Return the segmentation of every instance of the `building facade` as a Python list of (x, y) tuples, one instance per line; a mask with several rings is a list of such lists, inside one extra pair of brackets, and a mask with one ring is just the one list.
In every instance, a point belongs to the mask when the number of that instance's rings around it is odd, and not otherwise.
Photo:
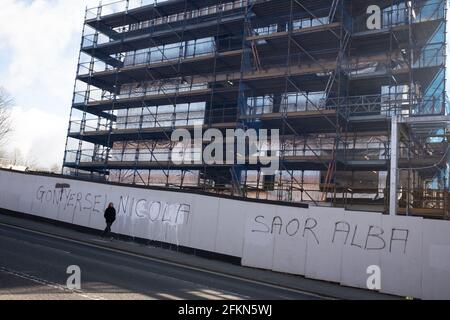
[[(396, 198), (399, 213), (448, 218), (448, 125), (449, 121), (446, 100), (446, 0), (198, 0), (136, 1), (128, 0), (87, 9), (76, 80), (64, 163), (65, 173), (121, 183), (189, 189), (254, 198), (388, 212)], [(174, 163), (173, 151), (177, 144), (171, 140), (175, 129), (185, 129), (193, 132), (195, 128), (203, 130), (214, 129), (224, 132), (231, 129), (278, 129), (281, 134), (279, 151), (280, 167), (276, 174), (265, 175), (259, 165), (239, 164)], [(201, 154), (204, 144), (193, 143), (191, 152)]]

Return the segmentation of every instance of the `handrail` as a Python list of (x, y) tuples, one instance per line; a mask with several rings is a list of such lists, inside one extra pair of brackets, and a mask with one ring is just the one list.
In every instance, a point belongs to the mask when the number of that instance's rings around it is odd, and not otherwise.
[[(188, 11), (186, 15), (182, 12), (157, 18), (156, 19), (143, 21), (136, 23), (137, 27), (140, 25), (158, 25), (173, 22), (183, 21), (187, 19), (195, 18), (210, 15), (222, 11), (228, 11), (247, 6), (247, 0), (235, 0), (222, 4), (218, 4), (211, 6)], [(148, 5), (155, 5), (155, 10), (157, 4), (168, 0), (130, 0), (121, 0), (116, 2), (101, 5), (97, 7), (87, 9), (86, 20), (99, 19), (106, 17), (106, 16), (118, 13), (124, 13), (137, 8)]]
[[(183, 61), (189, 59), (207, 55), (212, 55), (219, 53), (233, 51), (241, 49), (240, 42), (241, 37), (231, 36), (220, 40), (220, 48), (216, 41), (209, 38), (199, 39), (195, 40), (195, 43), (189, 43), (193, 41), (188, 41), (163, 45), (159, 47), (145, 49), (127, 52), (123, 54), (120, 60), (124, 65), (120, 67), (127, 67), (143, 65), (150, 65), (164, 62), (177, 61)], [(82, 69), (78, 75), (91, 75), (97, 72), (116, 70), (117, 68), (110, 66), (107, 61), (100, 59), (94, 59), (93, 62), (89, 61), (83, 62), (79, 64)], [(233, 40), (237, 40), (235, 45)], [(145, 53), (141, 51), (146, 50)]]
[(134, 87), (130, 86), (126, 92), (123, 88), (126, 86), (122, 87), (121, 93), (116, 96), (113, 94), (101, 89), (93, 89), (86, 91), (76, 91), (74, 103), (76, 104), (83, 103), (87, 104), (91, 103), (138, 98), (169, 94), (169, 93), (173, 94), (185, 92), (194, 92), (208, 89), (207, 84), (200, 83), (196, 84), (165, 84), (158, 87), (150, 87), (134, 84)]
[[(112, 124), (112, 130), (135, 130), (157, 128), (171, 128), (191, 126), (201, 126), (207, 123), (215, 124), (224, 123), (233, 123), (237, 121), (237, 114), (235, 108), (224, 108), (209, 110), (205, 110), (204, 106), (189, 108), (184, 110), (180, 109), (174, 110), (171, 105), (172, 111), (160, 111), (158, 107), (154, 107), (155, 112), (149, 113), (140, 109), (139, 114), (133, 114), (126, 116), (117, 116), (116, 122)], [(74, 134), (100, 132), (104, 132), (108, 133), (111, 128), (111, 124), (99, 122), (97, 118), (82, 120), (75, 120), (70, 122), (70, 133)]]

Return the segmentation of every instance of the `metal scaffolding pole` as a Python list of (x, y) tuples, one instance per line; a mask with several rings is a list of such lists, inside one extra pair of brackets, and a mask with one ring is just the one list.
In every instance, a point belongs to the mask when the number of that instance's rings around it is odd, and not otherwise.
[(392, 116), (391, 125), (391, 150), (390, 173), (390, 205), (389, 214), (392, 216), (396, 216), (398, 212), (398, 200), (397, 196), (399, 175), (398, 164), (398, 155), (399, 149), (398, 145), (399, 141), (399, 126), (400, 116), (396, 115)]

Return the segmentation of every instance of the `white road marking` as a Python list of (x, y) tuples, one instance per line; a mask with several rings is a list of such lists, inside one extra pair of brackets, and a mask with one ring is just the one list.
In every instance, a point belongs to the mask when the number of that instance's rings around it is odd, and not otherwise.
[(164, 293), (159, 293), (155, 295), (164, 299), (171, 300), (180, 301), (184, 300), (182, 298), (172, 295)]
[(55, 289), (69, 293), (77, 295), (86, 299), (99, 301), (100, 300), (106, 300), (105, 298), (92, 294), (83, 292), (82, 290), (71, 290), (66, 287), (54, 282), (53, 282), (25, 273), (8, 269), (4, 267), (0, 267), (0, 272), (1, 272), (17, 277), (36, 283), (42, 285)]
[(249, 279), (242, 277), (218, 272), (191, 266), (187, 266), (182, 264), (165, 260), (141, 255), (123, 250), (105, 247), (98, 245), (56, 235), (39, 231), (33, 230), (18, 226), (0, 223), (0, 226), (24, 231), (48, 237), (78, 244), (80, 245), (112, 252), (139, 258), (180, 268), (204, 273), (240, 281), (263, 286), (271, 288), (290, 292), (324, 300), (337, 300), (337, 299), (322, 295), (308, 292), (297, 289), (289, 288), (265, 282)]

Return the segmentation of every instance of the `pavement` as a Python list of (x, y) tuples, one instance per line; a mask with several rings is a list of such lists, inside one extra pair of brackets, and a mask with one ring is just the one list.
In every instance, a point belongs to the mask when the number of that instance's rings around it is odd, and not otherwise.
[[(303, 277), (244, 267), (221, 261), (213, 260), (162, 248), (137, 243), (130, 240), (116, 240), (112, 241), (103, 239), (97, 233), (33, 219), (23, 215), (0, 212), (0, 300), (313, 300), (334, 299), (357, 300), (390, 300), (399, 298), (366, 290), (344, 287), (337, 284), (307, 279)], [(67, 273), (69, 265), (79, 267), (81, 271), (81, 289), (69, 290), (67, 286), (68, 279), (72, 274)]]

